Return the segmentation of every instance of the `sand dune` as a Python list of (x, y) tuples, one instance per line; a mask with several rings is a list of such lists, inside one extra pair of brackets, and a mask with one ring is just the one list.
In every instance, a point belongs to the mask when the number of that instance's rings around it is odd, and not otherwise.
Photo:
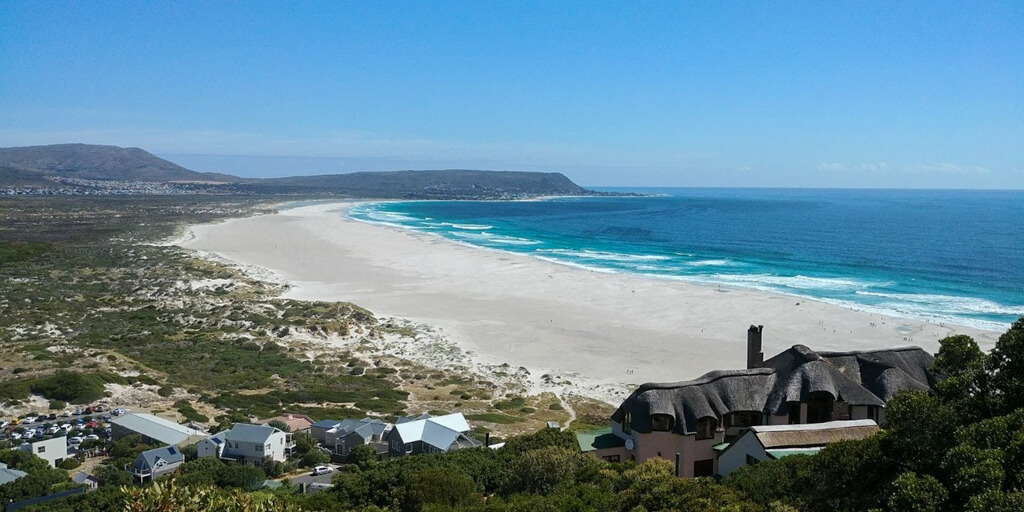
[(525, 366), (537, 380), (544, 374), (569, 375), (584, 394), (608, 398), (596, 385), (620, 387), (651, 381), (676, 381), (694, 378), (710, 370), (740, 368), (745, 364), (745, 335), (749, 324), (765, 324), (765, 355), (771, 355), (797, 343), (823, 350), (848, 350), (917, 345), (934, 352), (938, 339), (956, 333), (971, 334), (986, 349), (993, 345), (999, 333), (888, 317), (795, 297), (734, 288), (699, 285), (670, 280), (593, 272), (548, 262), (527, 256), (466, 246), (433, 236), (348, 219), (346, 203), (290, 208), (279, 213), (192, 227), (193, 236), (182, 246), (213, 253), (240, 264), (261, 267), (293, 285), (287, 296), (299, 299), (352, 301), (382, 316), (397, 316), (437, 326), (452, 340), (483, 363)]

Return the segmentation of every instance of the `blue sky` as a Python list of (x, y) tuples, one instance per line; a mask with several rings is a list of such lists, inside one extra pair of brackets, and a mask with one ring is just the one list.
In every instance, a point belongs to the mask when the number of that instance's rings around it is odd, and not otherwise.
[(585, 185), (993, 188), (1024, 188), (1024, 6), (1024, 2), (418, 2), (47, 2), (6, 0), (0, 6), (0, 146), (82, 142), (141, 147), (194, 169), (258, 176), (397, 169), (462, 168), (559, 171)]

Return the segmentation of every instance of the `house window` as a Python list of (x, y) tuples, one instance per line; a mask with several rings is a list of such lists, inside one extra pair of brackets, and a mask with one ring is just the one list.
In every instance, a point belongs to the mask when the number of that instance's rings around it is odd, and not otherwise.
[(801, 420), (801, 404), (797, 402), (789, 402), (788, 405), (788, 424), (800, 424)]
[(622, 424), (622, 429), (624, 433), (631, 433), (631, 414), (628, 412), (624, 414)]
[(876, 424), (879, 423), (880, 412), (880, 408), (877, 406), (867, 406), (867, 415), (869, 419), (873, 420)]
[(264, 447), (261, 445), (259, 445), (255, 447), (257, 452), (262, 452)]
[(45, 453), (45, 446), (38, 446), (37, 449), (36, 453)]
[(271, 449), (271, 444), (268, 443), (265, 447), (267, 451), (270, 451)]
[(408, 453), (412, 453), (413, 449), (413, 444), (411, 443), (407, 443), (405, 446), (405, 452)]
[(698, 419), (697, 423), (696, 440), (713, 439), (717, 425), (717, 420), (712, 417), (706, 417)]
[(746, 457), (746, 464), (751, 465), (757, 464), (761, 461), (749, 454), (747, 454)]
[(807, 423), (820, 423), (829, 421), (832, 419), (834, 404), (834, 400), (831, 394), (827, 392), (813, 392), (809, 397), (807, 404), (808, 411), (807, 414)]
[(652, 431), (665, 431), (663, 432), (671, 431), (674, 423), (674, 419), (671, 415), (663, 414), (655, 414), (651, 416)]
[(762, 413), (754, 411), (739, 411), (727, 414), (726, 414), (723, 419), (726, 428), (737, 427), (747, 427), (761, 425), (763, 417)]
[(608, 462), (616, 463), (620, 462), (620, 455), (610, 455), (608, 456), (603, 456), (602, 459)]
[(712, 476), (714, 472), (714, 459), (705, 459), (701, 460), (698, 460), (693, 463), (693, 477)]

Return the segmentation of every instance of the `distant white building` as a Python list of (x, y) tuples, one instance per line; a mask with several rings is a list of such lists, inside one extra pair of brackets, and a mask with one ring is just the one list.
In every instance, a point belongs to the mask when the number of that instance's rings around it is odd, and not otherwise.
[(203, 431), (181, 425), (169, 420), (147, 413), (130, 413), (115, 418), (111, 420), (113, 440), (119, 439), (128, 435), (137, 434), (141, 435), (144, 441), (151, 444), (176, 445), (192, 444), (207, 436)]
[(52, 467), (56, 467), (62, 460), (68, 456), (67, 451), (67, 438), (63, 436), (39, 441), (23, 443), (18, 449), (30, 452), (42, 459), (46, 460)]
[(236, 423), (232, 428), (218, 433), (200, 441), (197, 447), (198, 457), (217, 457), (221, 459), (238, 461), (255, 464), (260, 464), (266, 456), (278, 462), (284, 462), (291, 453), (294, 447), (292, 435), (269, 425), (257, 425), (241, 423)]
[(395, 424), (388, 436), (389, 453), (391, 457), (423, 453), (445, 453), (455, 449), (482, 446), (480, 442), (468, 436), (470, 428), (462, 413), (455, 413), (442, 416), (432, 417), (425, 415), (417, 419), (405, 421), (401, 420)]

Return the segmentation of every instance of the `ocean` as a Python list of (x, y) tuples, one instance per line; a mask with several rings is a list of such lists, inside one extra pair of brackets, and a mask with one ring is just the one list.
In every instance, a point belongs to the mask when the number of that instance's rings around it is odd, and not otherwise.
[(895, 316), (964, 325), (1001, 331), (1024, 313), (1024, 191), (813, 189), (617, 189), (610, 190), (648, 194), (644, 197), (587, 197), (524, 201), (419, 201), (364, 203), (350, 210), (353, 218), (432, 234), (475, 246), (530, 255), (540, 259), (599, 272), (637, 274), (653, 278), (749, 288), (804, 297)]

